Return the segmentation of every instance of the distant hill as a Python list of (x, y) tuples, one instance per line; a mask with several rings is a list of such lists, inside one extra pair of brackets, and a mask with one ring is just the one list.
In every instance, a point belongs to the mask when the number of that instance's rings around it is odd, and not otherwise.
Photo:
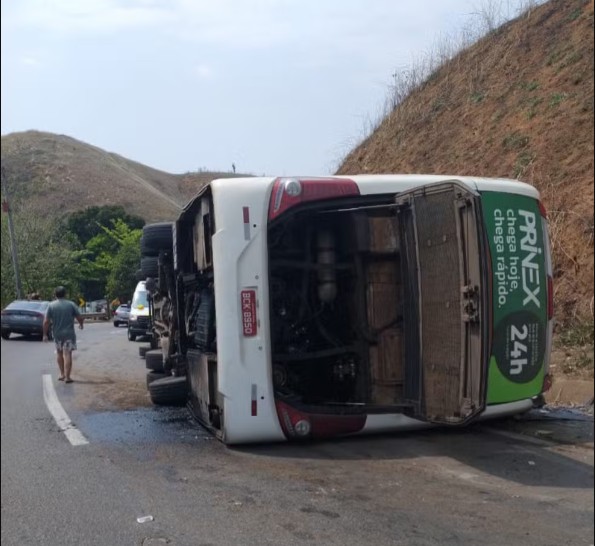
[(25, 198), (39, 211), (57, 210), (66, 213), (97, 205), (120, 205), (130, 212), (143, 218), (147, 221), (173, 220), (180, 210), (202, 185), (215, 178), (235, 176), (231, 173), (203, 172), (199, 173), (171, 174), (151, 168), (67, 136), (35, 131), (7, 134), (1, 138), (2, 167), (5, 171), (9, 189), (15, 198)]
[(377, 129), (348, 155), (338, 170), (340, 174), (371, 173), (438, 173), (511, 177), (530, 182), (540, 190), (549, 214), (555, 264), (557, 317), (562, 321), (593, 316), (594, 171), (593, 164), (594, 140), (594, 71), (593, 0), (551, 0), (491, 33), (441, 67), (423, 84), (411, 92), (382, 122)]

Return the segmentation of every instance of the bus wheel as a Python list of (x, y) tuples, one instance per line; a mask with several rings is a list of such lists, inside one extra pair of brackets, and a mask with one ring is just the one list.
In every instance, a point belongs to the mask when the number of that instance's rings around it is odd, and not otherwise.
[(145, 355), (146, 369), (161, 373), (164, 373), (163, 358), (162, 350), (158, 349), (156, 350), (152, 350), (146, 351)]
[(158, 256), (160, 250), (171, 251), (173, 244), (173, 233), (172, 229), (173, 225), (171, 222), (162, 222), (158, 223), (150, 224), (144, 226), (140, 244), (142, 256)]
[(150, 277), (157, 278), (159, 274), (158, 263), (158, 257), (146, 256), (141, 257), (141, 268), (142, 274), (146, 277)]
[(153, 403), (157, 405), (179, 406), (184, 405), (187, 399), (187, 384), (186, 377), (180, 377), (169, 376), (152, 381), (148, 386), (150, 397)]
[(146, 378), (147, 384), (147, 388), (152, 383), (157, 380), (162, 379), (166, 377), (169, 377), (164, 373), (155, 372), (153, 371), (149, 371)]

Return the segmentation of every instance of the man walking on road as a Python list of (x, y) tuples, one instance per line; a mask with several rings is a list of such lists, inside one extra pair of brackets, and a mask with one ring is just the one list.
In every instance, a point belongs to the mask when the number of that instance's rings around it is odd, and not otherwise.
[(50, 324), (51, 324), (56, 348), (57, 360), (60, 372), (59, 380), (68, 383), (72, 383), (71, 375), (72, 365), (72, 351), (76, 350), (76, 336), (74, 326), (75, 318), (79, 324), (79, 329), (83, 329), (84, 319), (75, 303), (66, 299), (66, 289), (61, 286), (55, 289), (56, 300), (49, 304), (44, 320), (43, 327), (43, 341), (47, 343)]

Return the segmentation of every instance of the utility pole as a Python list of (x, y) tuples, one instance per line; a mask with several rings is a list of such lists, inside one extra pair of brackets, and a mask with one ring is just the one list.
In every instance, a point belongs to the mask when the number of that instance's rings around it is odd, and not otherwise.
[(3, 166), (1, 168), (1, 185), (3, 194), (4, 194), (2, 202), (2, 211), (7, 213), (8, 219), (9, 236), (13, 266), (14, 270), (16, 290), (17, 299), (22, 299), (22, 289), (19, 270), (17, 248), (11, 209), (9, 202), (9, 196), (6, 181), (5, 170)]

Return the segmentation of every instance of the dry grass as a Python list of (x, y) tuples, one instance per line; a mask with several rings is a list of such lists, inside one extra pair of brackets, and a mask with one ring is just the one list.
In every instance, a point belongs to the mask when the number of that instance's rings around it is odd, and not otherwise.
[(484, 19), (481, 26), (485, 36), (456, 54), (475, 34), (470, 31), (458, 41), (451, 41), (411, 69), (397, 74), (388, 103), (387, 113), (374, 129), (345, 159), (338, 170), (340, 174), (367, 173), (454, 173), (462, 175), (491, 176), (522, 179), (538, 187), (550, 214), (555, 272), (557, 320), (563, 325), (588, 321), (592, 316), (593, 294), (593, 90), (593, 0), (552, 0), (542, 5), (527, 5), (530, 9), (514, 20), (498, 28), (496, 11), (478, 12)]
[(97, 205), (120, 205), (130, 212), (143, 218), (147, 221), (172, 220), (177, 216), (181, 207), (207, 182), (214, 178), (233, 175), (229, 173), (212, 173), (207, 171), (175, 175), (154, 169), (66, 136), (34, 131), (2, 135), (2, 165), (6, 171), (9, 188), (15, 202), (26, 198), (33, 208), (43, 214), (57, 210), (67, 213)]

